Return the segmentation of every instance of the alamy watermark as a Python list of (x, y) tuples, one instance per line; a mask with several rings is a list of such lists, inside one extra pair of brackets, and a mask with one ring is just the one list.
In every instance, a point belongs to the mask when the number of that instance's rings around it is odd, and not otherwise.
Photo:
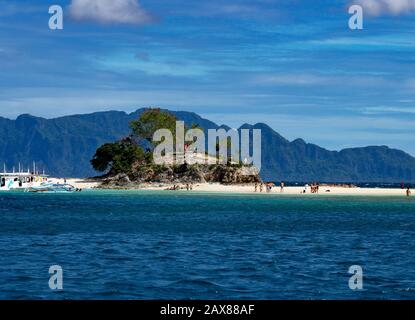
[(352, 30), (363, 30), (364, 26), (363, 25), (363, 10), (362, 6), (358, 5), (352, 5), (351, 7), (350, 5), (348, 12), (352, 15), (349, 20), (349, 28)]
[(62, 30), (63, 28), (63, 10), (61, 6), (57, 5), (53, 5), (49, 7), (49, 11), (48, 11), (52, 16), (50, 17), (48, 25), (50, 30)]
[[(349, 19), (348, 23), (350, 30), (363, 30), (363, 9), (361, 5), (355, 4), (349, 7), (348, 13), (352, 15)], [(63, 8), (59, 5), (51, 5), (48, 11), (51, 16), (49, 19), (49, 30), (63, 30)]]
[[(204, 131), (198, 128), (190, 129), (185, 132), (185, 125), (183, 121), (176, 121), (175, 135), (168, 129), (160, 129), (155, 132), (153, 136), (153, 142), (159, 142), (153, 152), (153, 159), (156, 164), (160, 165), (167, 164), (171, 165), (192, 164), (241, 164), (255, 168), (259, 172), (261, 169), (261, 129), (240, 129), (239, 131), (235, 129), (231, 129), (227, 131), (224, 129), (208, 129), (208, 138), (206, 141), (206, 136)], [(206, 152), (206, 144), (208, 147), (208, 152)]]
[(363, 290), (363, 269), (361, 266), (357, 265), (353, 265), (348, 269), (349, 274), (353, 274), (352, 275), (349, 279), (349, 288), (352, 290)]
[(48, 282), (50, 290), (63, 290), (63, 270), (61, 266), (57, 265), (51, 265), (49, 269), (49, 274), (51, 275)]

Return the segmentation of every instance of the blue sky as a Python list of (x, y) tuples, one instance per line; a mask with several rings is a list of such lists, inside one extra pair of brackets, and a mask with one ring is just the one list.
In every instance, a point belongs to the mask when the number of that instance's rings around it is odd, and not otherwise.
[[(301, 138), (333, 150), (354, 146), (387, 145), (415, 154), (415, 0), (256, 0), (219, 0), (201, 1), (179, 0), (117, 0), (118, 7), (111, 7), (109, 0), (56, 0), (52, 1), (0, 0), (0, 116), (13, 118), (22, 113), (48, 117), (115, 109), (129, 111), (148, 106), (157, 106), (177, 110), (194, 111), (214, 121), (236, 127), (244, 123), (264, 122), (289, 139)], [(352, 31), (348, 28), (348, 5), (359, 2), (364, 8), (364, 30)], [(57, 3), (64, 8), (64, 30), (53, 31), (48, 28), (48, 7)], [(90, 10), (96, 2), (100, 3), (96, 10)]]

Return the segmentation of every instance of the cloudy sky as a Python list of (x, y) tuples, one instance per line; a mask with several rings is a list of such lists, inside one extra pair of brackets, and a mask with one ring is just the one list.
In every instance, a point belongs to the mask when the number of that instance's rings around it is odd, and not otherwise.
[[(265, 122), (290, 140), (298, 137), (336, 151), (346, 147), (385, 144), (415, 154), (415, 0), (213, 0), (207, 1), (177, 0), (0, 0), (0, 116), (14, 118), (22, 112), (49, 118), (74, 113), (86, 113), (113, 109), (131, 111), (143, 106), (159, 106), (172, 109), (193, 111), (215, 121), (236, 127), (244, 123)], [(351, 31), (348, 27), (348, 7), (356, 2), (364, 7), (364, 31)], [(48, 7), (53, 4), (60, 4), (64, 11), (64, 30), (53, 31), (48, 28)]]

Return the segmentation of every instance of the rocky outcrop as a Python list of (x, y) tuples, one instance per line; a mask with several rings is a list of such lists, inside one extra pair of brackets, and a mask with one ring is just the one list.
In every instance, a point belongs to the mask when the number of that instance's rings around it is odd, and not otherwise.
[(240, 184), (260, 182), (262, 181), (255, 168), (232, 165), (202, 165), (198, 164), (192, 165), (184, 164), (179, 166), (158, 166), (154, 165), (150, 166), (146, 165), (140, 166), (136, 166), (134, 172), (129, 175), (125, 174), (118, 174), (114, 176), (106, 177), (103, 181), (103, 187), (131, 187), (146, 183), (156, 183), (165, 184), (204, 183), (206, 182), (228, 184)]
[(211, 182), (219, 182), (225, 184), (233, 184), (250, 183), (261, 182), (260, 178), (256, 171), (252, 170), (248, 170), (248, 167), (231, 166), (221, 165), (215, 165), (211, 167), (205, 173), (205, 177), (206, 181)]

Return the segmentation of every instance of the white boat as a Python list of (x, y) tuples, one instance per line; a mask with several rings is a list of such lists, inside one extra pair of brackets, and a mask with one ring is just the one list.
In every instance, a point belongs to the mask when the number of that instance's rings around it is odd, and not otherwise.
[(21, 190), (23, 191), (29, 188), (36, 187), (40, 187), (42, 183), (48, 182), (48, 176), (44, 174), (34, 173), (27, 172), (27, 173), (20, 172), (18, 173), (15, 172), (11, 173), (4, 172), (0, 174), (0, 191), (8, 191)]
[(15, 191), (34, 192), (61, 193), (65, 193), (78, 192), (83, 190), (71, 185), (66, 183), (66, 179), (64, 184), (60, 184), (59, 182), (53, 182), (44, 172), (42, 173), (37, 172), (35, 162), (33, 165), (33, 172), (28, 171), (22, 173), (20, 163), (19, 166), (19, 172), (15, 172), (14, 167), (12, 172), (6, 172), (6, 165), (4, 165), (3, 173), (0, 172), (0, 191)]
[(42, 193), (69, 193), (81, 190), (69, 184), (56, 184), (48, 182), (44, 182), (39, 186), (33, 186), (26, 189), (25, 188), (25, 192)]

